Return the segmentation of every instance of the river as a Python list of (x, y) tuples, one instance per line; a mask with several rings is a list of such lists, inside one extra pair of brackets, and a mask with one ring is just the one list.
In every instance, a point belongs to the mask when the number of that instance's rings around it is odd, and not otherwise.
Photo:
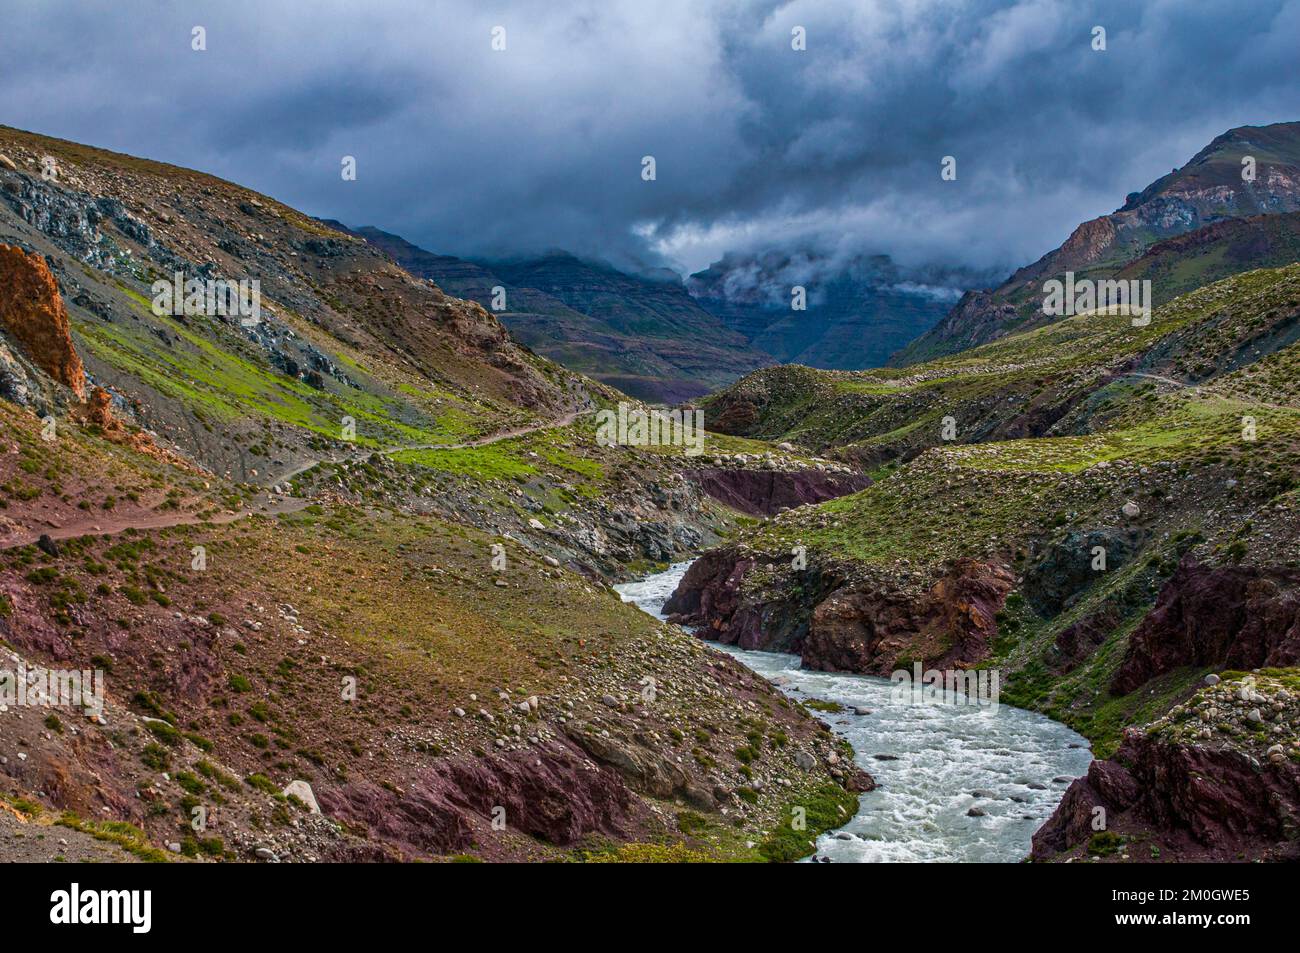
[[(1032, 835), (1053, 812), (1070, 780), (1085, 774), (1092, 757), (1084, 738), (1065, 726), (1041, 715), (1002, 704), (996, 708), (961, 705), (891, 703), (889, 679), (801, 670), (798, 656), (718, 646), (795, 698), (837, 701), (845, 712), (818, 715), (852, 744), (857, 762), (877, 779), (877, 790), (861, 795), (859, 810), (848, 824), (819, 838), (817, 856), (835, 862), (1018, 862), (1029, 853)], [(644, 579), (615, 586), (622, 598), (657, 617), (689, 564), (683, 562)], [(984, 816), (971, 816), (972, 807)], [(854, 708), (871, 712), (855, 715)]]

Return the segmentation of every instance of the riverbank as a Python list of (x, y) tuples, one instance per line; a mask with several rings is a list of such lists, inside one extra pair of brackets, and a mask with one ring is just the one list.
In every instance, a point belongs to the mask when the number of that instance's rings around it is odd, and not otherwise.
[[(975, 705), (900, 704), (891, 697), (891, 682), (883, 678), (802, 670), (797, 656), (717, 646), (800, 702), (853, 747), (855, 763), (876, 778), (876, 788), (859, 796), (857, 813), (848, 822), (818, 837), (815, 858), (835, 862), (908, 862), (941, 861), (1017, 862), (1029, 854), (1032, 836), (1058, 806), (1068, 784), (1085, 773), (1092, 758), (1085, 738), (1045, 716), (1000, 704), (995, 711)], [(657, 618), (689, 564), (681, 563), (639, 581), (615, 586), (620, 595)]]

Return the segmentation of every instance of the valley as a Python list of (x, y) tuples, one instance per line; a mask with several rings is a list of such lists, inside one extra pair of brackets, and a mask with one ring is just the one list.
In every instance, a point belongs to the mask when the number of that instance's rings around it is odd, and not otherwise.
[[(515, 346), (489, 313), (411, 277), (357, 241), (237, 187), (184, 170), (0, 129), (0, 237), (15, 253), (6, 280), (42, 289), (5, 307), (1, 636), (6, 670), (89, 665), (105, 672), (109, 696), (102, 715), (0, 710), (0, 771), (10, 839), (23, 839), (28, 859), (58, 860), (83, 835), (133, 859), (186, 861), (792, 859), (804, 850), (777, 823), (793, 800), (810, 806), (814, 832), (852, 815), (853, 791), (871, 783), (812, 716), (735, 662), (622, 604), (608, 584), (719, 539), (743, 517), (711, 500), (686, 474), (703, 470), (744, 500), (747, 473), (763, 476), (761, 491), (823, 483), (844, 466), (751, 441), (710, 436), (705, 456), (686, 459), (669, 447), (601, 446), (592, 412), (620, 395)], [(183, 271), (235, 276), (254, 266), (262, 287), (262, 321), (156, 314), (146, 304), (151, 279)], [(42, 180), (38, 171), (46, 154), (58, 156), (59, 181)], [(743, 747), (762, 754), (742, 764), (730, 753)], [(165, 212), (142, 197), (165, 196)]]
[[(0, 126), (0, 669), (100, 669), (109, 687), (102, 713), (0, 707), (0, 801), (4, 838), (31, 860), (109, 855), (172, 862), (469, 861), (642, 862), (939, 860), (1069, 862), (1294, 860), (1300, 764), (1296, 671), (1300, 671), (1300, 266), (1294, 260), (1285, 176), (1269, 178), (1278, 202), (1155, 241), (1126, 243), (1116, 273), (1156, 288), (1150, 323), (1095, 312), (1017, 324), (903, 366), (836, 370), (755, 360), (676, 284), (651, 288), (606, 272), (578, 298), (594, 266), (559, 255), (539, 265), (446, 261), (375, 230), (350, 231), (205, 174)], [(457, 295), (498, 279), (544, 315), (612, 308), (611, 329), (647, 348), (640, 308), (680, 323), (667, 335), (720, 375), (701, 384), (681, 363), (647, 376), (699, 385), (692, 393), (630, 387), (630, 370), (533, 346), (519, 322)], [(153, 281), (176, 273), (258, 282), (260, 315), (160, 313), (150, 306)], [(910, 670), (997, 675), (997, 711), (896, 703), (884, 678)], [(689, 440), (638, 440), (608, 423), (648, 414), (641, 397), (688, 401), (675, 419), (705, 421)], [(1241, 138), (1230, 134), (1191, 164), (1204, 165)], [(718, 364), (701, 333), (735, 362)], [(1291, 124), (1275, 134), (1281, 164)]]

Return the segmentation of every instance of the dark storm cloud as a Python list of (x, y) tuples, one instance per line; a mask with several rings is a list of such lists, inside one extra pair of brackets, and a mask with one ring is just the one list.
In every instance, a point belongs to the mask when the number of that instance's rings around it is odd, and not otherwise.
[[(1231, 126), (1300, 119), (1295, 39), (1300, 33), (1300, 0), (1216, 3), (1049, 0), (944, 0), (757, 2), (449, 2), (74, 2), (9, 0), (0, 37), (5, 123), (214, 172), (319, 215), (383, 227), (437, 251), (504, 256), (558, 247), (623, 263), (665, 261), (693, 270), (731, 250), (804, 247), (830, 257), (886, 251), (905, 263), (1010, 267), (1059, 244), (1076, 222), (1108, 211)], [(958, 159), (957, 182), (941, 182), (938, 169), (945, 154)], [(641, 181), (641, 156), (657, 158), (658, 180)], [(344, 155), (357, 157), (357, 182), (339, 178)], [(191, 50), (191, 28), (206, 27), (207, 52)], [(790, 49), (794, 26), (807, 29), (807, 52)], [(1107, 51), (1090, 49), (1095, 24), (1107, 29)], [(506, 27), (506, 51), (491, 50), (491, 30)]]

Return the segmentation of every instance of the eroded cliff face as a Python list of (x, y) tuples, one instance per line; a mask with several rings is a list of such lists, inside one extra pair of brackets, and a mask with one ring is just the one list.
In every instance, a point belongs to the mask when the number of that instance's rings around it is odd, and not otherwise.
[(1034, 837), (1032, 857), (1040, 861), (1091, 854), (1143, 860), (1300, 860), (1300, 749), (1297, 745), (1297, 694), (1291, 681), (1263, 675), (1220, 683), (1208, 688), (1146, 729), (1129, 729), (1121, 746), (1112, 758), (1093, 762), (1087, 775), (1072, 783), (1058, 809)]
[(792, 561), (726, 548), (707, 552), (690, 567), (664, 610), (678, 622), (701, 627), (703, 636), (744, 648), (797, 652), (806, 668), (887, 675), (903, 661), (945, 667), (972, 664), (986, 658), (997, 631), (996, 617), (1015, 581), (1006, 566), (962, 558), (947, 565), (931, 583), (915, 586), (884, 578), (852, 578), (832, 565), (796, 569)]
[[(802, 572), (798, 580), (788, 575), (790, 559), (782, 562), (768, 556), (724, 547), (706, 552), (692, 563), (673, 595), (665, 605), (664, 612), (679, 624), (700, 627), (702, 637), (747, 649), (792, 652), (800, 651), (814, 607), (845, 580), (832, 569), (813, 568)], [(746, 580), (751, 574), (764, 585), (746, 587)]]
[(690, 472), (686, 475), (711, 497), (741, 512), (757, 516), (771, 516), (787, 508), (818, 503), (864, 489), (873, 481), (864, 474), (846, 474), (812, 470), (789, 471), (710, 468)]
[(21, 347), (28, 358), (54, 380), (68, 388), (79, 398), (84, 399), (86, 384), (84, 368), (72, 342), (68, 315), (53, 275), (41, 256), (10, 245), (0, 244), (0, 320), (5, 330)]
[(1284, 568), (1209, 567), (1186, 557), (1160, 594), (1156, 604), (1131, 635), (1126, 655), (1110, 687), (1114, 694), (1128, 694), (1150, 679), (1181, 666), (1213, 666), (1219, 668), (1250, 669), (1268, 666), (1293, 666), (1300, 663), (1300, 572)]
[(803, 667), (887, 675), (905, 662), (921, 661), (926, 667), (950, 668), (976, 663), (986, 658), (997, 631), (996, 618), (1015, 579), (1006, 567), (969, 559), (959, 559), (948, 565), (924, 594), (868, 587), (835, 592), (816, 607), (802, 649)]

